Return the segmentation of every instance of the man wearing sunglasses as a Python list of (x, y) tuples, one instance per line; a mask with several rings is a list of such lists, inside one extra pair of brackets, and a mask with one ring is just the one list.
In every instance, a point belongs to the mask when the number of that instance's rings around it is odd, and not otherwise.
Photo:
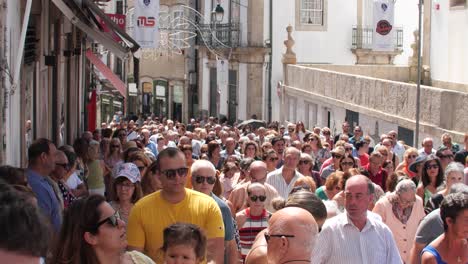
[(225, 251), (224, 252), (224, 263), (238, 263), (238, 258), (237, 245), (234, 237), (235, 231), (231, 212), (227, 204), (213, 193), (213, 189), (216, 182), (216, 170), (213, 164), (206, 160), (196, 160), (191, 167), (191, 176), (192, 185), (194, 190), (205, 194), (212, 197), (218, 205), (221, 211), (223, 220), (225, 233), (224, 240)]
[(207, 251), (207, 261), (210, 263), (223, 263), (224, 243), (224, 226), (221, 211), (215, 201), (210, 197), (196, 191), (185, 188), (188, 170), (184, 154), (179, 149), (170, 147), (161, 151), (158, 156), (156, 162), (156, 176), (160, 181), (163, 188), (159, 191), (151, 194), (139, 200), (134, 206), (130, 214), (127, 229), (129, 249), (137, 250), (143, 252), (150, 257), (157, 263), (163, 263), (163, 253), (161, 249), (163, 242), (163, 230), (168, 226), (177, 222), (193, 223), (203, 229), (208, 238)]
[(246, 193), (247, 186), (251, 183), (257, 182), (265, 186), (266, 193), (267, 199), (266, 197), (265, 208), (270, 212), (276, 211), (275, 210), (272, 205), (271, 201), (279, 196), (278, 193), (274, 187), (266, 182), (267, 176), (267, 166), (265, 162), (259, 161), (255, 161), (251, 163), (249, 168), (250, 172), (249, 174), (250, 180), (240, 185), (236, 186), (229, 196), (229, 204), (233, 213), (235, 214), (240, 211), (246, 207), (247, 191)]
[(267, 243), (267, 255), (269, 263), (309, 263), (315, 243), (318, 232), (318, 226), (313, 216), (307, 211), (298, 207), (289, 207), (282, 209), (273, 214), (269, 221), (269, 225), (268, 232), (264, 233), (265, 239)]

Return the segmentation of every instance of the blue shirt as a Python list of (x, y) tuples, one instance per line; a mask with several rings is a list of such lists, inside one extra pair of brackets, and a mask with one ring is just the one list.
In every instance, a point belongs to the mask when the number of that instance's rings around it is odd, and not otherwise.
[(32, 170), (28, 169), (27, 168), (26, 173), (28, 180), (28, 182), (36, 196), (38, 203), (39, 207), (46, 217), (49, 218), (55, 231), (58, 232), (60, 229), (62, 219), (61, 218), (61, 212), (59, 203), (52, 187), (48, 182), (45, 177)]
[(229, 208), (227, 204), (222, 200), (214, 194), (212, 192), (211, 196), (216, 202), (218, 205), (221, 211), (224, 224), (225, 228), (225, 241), (229, 241), (233, 239), (234, 239), (234, 232), (233, 221), (231, 213)]
[(150, 141), (149, 141), (147, 145), (145, 147), (151, 150), (151, 151), (156, 158), (158, 154), (157, 146), (154, 142)]

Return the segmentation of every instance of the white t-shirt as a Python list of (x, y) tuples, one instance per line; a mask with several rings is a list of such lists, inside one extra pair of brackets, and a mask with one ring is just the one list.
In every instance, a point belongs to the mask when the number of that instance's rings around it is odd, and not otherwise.
[(67, 186), (71, 189), (76, 189), (79, 185), (83, 183), (76, 173), (75, 171), (68, 179), (66, 182)]

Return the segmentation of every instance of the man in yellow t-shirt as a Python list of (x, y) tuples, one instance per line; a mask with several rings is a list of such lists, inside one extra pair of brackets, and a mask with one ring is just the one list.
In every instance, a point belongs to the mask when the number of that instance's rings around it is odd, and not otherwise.
[(176, 222), (191, 223), (197, 225), (203, 229), (208, 239), (207, 250), (207, 261), (211, 263), (223, 263), (224, 247), (224, 226), (220, 209), (212, 198), (204, 194), (191, 190), (185, 188), (187, 172), (186, 162), (183, 154), (178, 148), (167, 148), (160, 152), (156, 161), (159, 169), (156, 173), (160, 180), (162, 185), (162, 190), (147, 196), (138, 201), (132, 209), (130, 214), (127, 228), (128, 242), (128, 246), (130, 250), (137, 250), (143, 252), (149, 256), (157, 263), (163, 263), (163, 255), (161, 249), (163, 242), (163, 229)]

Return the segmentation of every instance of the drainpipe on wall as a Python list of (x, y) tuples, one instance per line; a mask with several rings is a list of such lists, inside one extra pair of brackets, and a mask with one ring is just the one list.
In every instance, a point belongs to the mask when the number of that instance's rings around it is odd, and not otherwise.
[(271, 82), (272, 80), (272, 65), (273, 45), (273, 41), (272, 39), (273, 35), (272, 31), (273, 25), (272, 27), (273, 4), (273, 0), (270, 0), (269, 17), (269, 28), (270, 48), (269, 60), (268, 79), (268, 122), (272, 122), (272, 90), (271, 92), (272, 86)]

